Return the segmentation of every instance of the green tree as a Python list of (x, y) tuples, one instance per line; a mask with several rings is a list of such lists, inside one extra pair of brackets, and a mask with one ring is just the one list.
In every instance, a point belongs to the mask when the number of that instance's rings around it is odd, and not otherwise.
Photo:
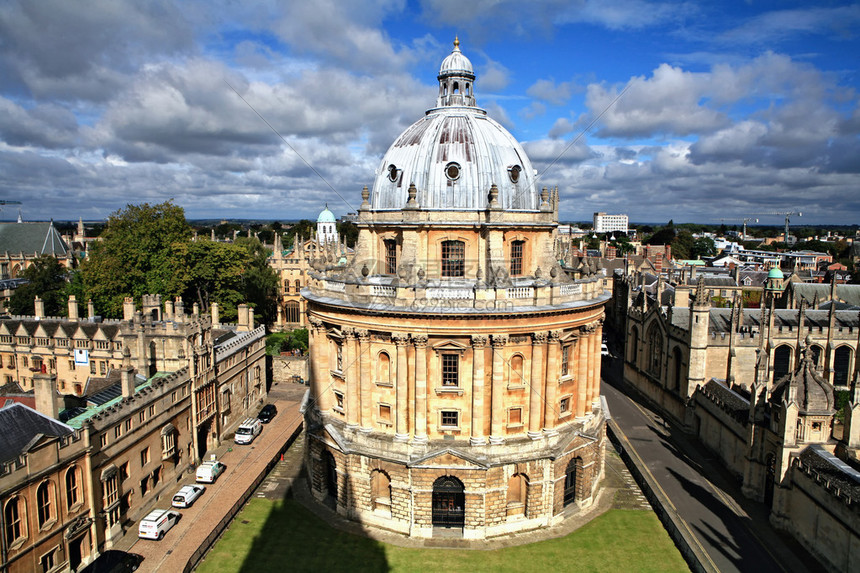
[(46, 316), (58, 316), (67, 314), (63, 311), (69, 296), (65, 293), (67, 271), (56, 258), (50, 255), (41, 255), (33, 261), (21, 274), (21, 278), (28, 279), (29, 283), (18, 287), (14, 292), (9, 301), (9, 310), (12, 315), (35, 315), (34, 301), (36, 296), (40, 297), (44, 303), (45, 312)]
[(261, 321), (266, 324), (271, 324), (274, 320), (276, 313), (276, 298), (278, 279), (276, 272), (268, 264), (269, 251), (255, 238), (245, 238), (235, 241), (236, 246), (245, 250), (247, 258), (247, 262), (243, 276), (244, 280), (243, 291), (245, 301), (253, 306)]
[(693, 254), (694, 239), (691, 233), (686, 230), (681, 230), (671, 242), (673, 257), (679, 259), (691, 259)]
[(348, 247), (354, 247), (358, 237), (358, 229), (355, 224), (350, 221), (345, 221), (338, 224), (338, 230), (341, 240), (345, 242)]
[(700, 237), (693, 241), (691, 252), (691, 258), (699, 259), (700, 258), (712, 257), (716, 255), (716, 247), (713, 239), (706, 237)]
[(132, 295), (137, 301), (145, 294), (159, 294), (168, 299), (182, 294), (185, 289), (184, 279), (175, 273), (176, 247), (189, 242), (191, 229), (185, 218), (183, 209), (169, 201), (158, 205), (129, 205), (111, 215), (101, 241), (95, 242), (81, 268), (81, 279), (88, 297), (93, 300), (97, 312), (112, 317), (120, 317), (124, 298)]

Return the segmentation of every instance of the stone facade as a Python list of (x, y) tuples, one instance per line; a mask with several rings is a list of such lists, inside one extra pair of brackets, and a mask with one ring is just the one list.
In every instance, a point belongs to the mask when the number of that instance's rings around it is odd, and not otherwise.
[[(22, 535), (4, 529), (4, 571), (41, 571), (43, 559), (53, 560), (53, 571), (84, 565), (129, 532), (129, 524), (148, 512), (211, 448), (217, 447), (244, 418), (253, 413), (266, 397), (265, 329), (248, 322), (253, 311), (245, 305), (239, 305), (240, 325), (221, 326), (209, 314), (185, 314), (180, 305), (154, 306), (158, 298), (147, 296), (146, 313), (132, 311), (130, 320), (94, 322), (83, 320), (19, 317), (4, 321), (0, 349), (5, 371), (18, 372), (8, 365), (28, 363), (21, 385), (33, 388), (36, 406), (45, 417), (65, 419), (69, 434), (49, 440), (0, 465), (0, 505), (5, 509), (15, 502), (26, 525)], [(65, 369), (77, 350), (88, 350), (88, 359), (108, 363), (103, 380), (89, 375), (90, 367)], [(51, 519), (41, 525), (36, 489), (49, 482), (52, 494)], [(71, 470), (78, 479), (79, 502), (71, 502), (66, 479)], [(60, 375), (76, 382), (62, 389), (57, 382)], [(42, 363), (33, 367), (36, 358)]]
[[(317, 265), (304, 292), (310, 327), (311, 402), (305, 412), (308, 435), (307, 464), (312, 492), (320, 501), (333, 500), (339, 513), (364, 523), (416, 537), (432, 537), (437, 526), (459, 530), (465, 538), (479, 539), (553, 525), (573, 508), (592, 503), (603, 471), (605, 417), (600, 401), (600, 346), (606, 294), (603, 279), (589, 268), (577, 270), (573, 279), (559, 265), (554, 250), (559, 193), (526, 185), (534, 173), (527, 157), (511, 136), (474, 105), (471, 65), (456, 48), (442, 66), (438, 107), (428, 111), (428, 125), (409, 128), (386, 154), (371, 193), (365, 186), (358, 215), (359, 235), (354, 258), (345, 264)], [(462, 149), (458, 141), (492, 149), (484, 155)]]

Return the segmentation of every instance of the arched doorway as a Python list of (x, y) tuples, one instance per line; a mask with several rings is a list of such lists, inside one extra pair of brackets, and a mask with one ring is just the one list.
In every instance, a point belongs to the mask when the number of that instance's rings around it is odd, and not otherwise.
[(843, 386), (848, 384), (851, 361), (852, 349), (848, 346), (843, 345), (837, 348), (834, 355), (834, 385)]
[(325, 474), (325, 481), (326, 493), (336, 501), (338, 497), (338, 495), (336, 463), (332, 454), (326, 451), (323, 455), (324, 468)]
[(463, 528), (465, 520), (465, 500), (464, 487), (461, 481), (452, 476), (444, 476), (437, 479), (434, 483), (432, 497), (432, 523), (434, 527)]
[(564, 492), (563, 505), (566, 506), (577, 500), (577, 485), (582, 472), (583, 462), (581, 458), (577, 457), (572, 459), (571, 459), (567, 466), (565, 474), (565, 487)]

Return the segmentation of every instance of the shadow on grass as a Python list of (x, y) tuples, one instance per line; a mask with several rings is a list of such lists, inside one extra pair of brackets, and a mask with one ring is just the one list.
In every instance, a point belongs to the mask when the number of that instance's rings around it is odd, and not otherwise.
[[(255, 536), (239, 569), (230, 569), (244, 573), (255, 573), (261, 571), (314, 571), (318, 572), (345, 571), (388, 572), (389, 568), (382, 544), (374, 540), (340, 531), (331, 527), (296, 501), (288, 499), (278, 502), (252, 502), (231, 526), (231, 531), (249, 526), (248, 534)], [(246, 511), (257, 514), (258, 510), (268, 511), (267, 515), (246, 515)], [(266, 519), (260, 528), (258, 518)]]

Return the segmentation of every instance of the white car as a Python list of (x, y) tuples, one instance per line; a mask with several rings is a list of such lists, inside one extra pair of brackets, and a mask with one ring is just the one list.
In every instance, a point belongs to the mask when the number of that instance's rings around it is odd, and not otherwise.
[(204, 462), (197, 468), (196, 475), (196, 482), (214, 483), (218, 476), (226, 470), (226, 466), (222, 463), (218, 461), (212, 461), (208, 462)]
[(604, 356), (609, 356), (610, 354), (608, 347), (605, 343), (601, 343), (601, 355)]
[(172, 507), (183, 508), (190, 507), (193, 503), (205, 490), (205, 486), (199, 485), (188, 485), (183, 487), (173, 496), (172, 503)]
[(159, 540), (163, 538), (164, 534), (176, 524), (181, 519), (181, 514), (175, 511), (174, 510), (154, 510), (141, 520), (139, 524), (139, 537), (142, 538)]

